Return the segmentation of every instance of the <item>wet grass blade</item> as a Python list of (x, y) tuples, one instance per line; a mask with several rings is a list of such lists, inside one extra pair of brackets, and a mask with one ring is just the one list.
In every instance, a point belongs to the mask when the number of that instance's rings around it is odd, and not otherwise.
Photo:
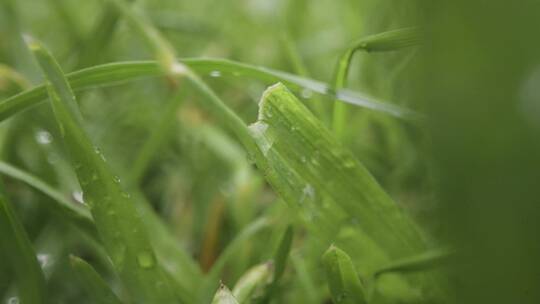
[[(361, 39), (353, 43), (340, 57), (334, 73), (333, 87), (336, 91), (346, 87), (348, 74), (351, 62), (354, 55), (357, 51), (374, 52), (380, 52), (398, 50), (404, 48), (418, 45), (421, 41), (418, 28), (405, 28), (372, 35)], [(334, 104), (333, 121), (333, 128), (337, 138), (340, 139), (343, 137), (347, 117), (347, 110), (346, 105), (336, 100)]]
[[(420, 120), (423, 116), (408, 109), (394, 105), (388, 102), (378, 100), (370, 96), (348, 90), (332, 90), (331, 86), (319, 81), (298, 76), (269, 68), (251, 65), (223, 59), (185, 59), (180, 61), (196, 73), (205, 74), (218, 70), (222, 75), (241, 76), (259, 80), (269, 84), (279, 81), (294, 89), (306, 89), (322, 95), (327, 95), (337, 98), (338, 100), (407, 120)], [(136, 61), (132, 62), (123, 62), (106, 64), (88, 68), (66, 74), (67, 79), (73, 90), (77, 91), (100, 87), (110, 86), (147, 77), (154, 77), (166, 75), (157, 61)], [(31, 89), (0, 101), (0, 121), (7, 119), (13, 115), (41, 102), (47, 98), (46, 86), (42, 84)]]
[(214, 297), (211, 303), (214, 304), (239, 304), (239, 303), (232, 294), (230, 290), (223, 284), (221, 284), (214, 296)]
[[(348, 228), (350, 239), (340, 244), (348, 250), (354, 249), (355, 257), (362, 267), (363, 275), (369, 277), (378, 269), (392, 260), (415, 255), (426, 250), (425, 238), (417, 226), (386, 193), (361, 163), (357, 161), (309, 111), (296, 97), (280, 83), (269, 88), (263, 95), (260, 104), (258, 121), (249, 128), (263, 156), (255, 154), (255, 161), (271, 185), (300, 217), (309, 229), (323, 240), (329, 241), (334, 239), (342, 226), (351, 223)], [(398, 277), (393, 277), (390, 285), (399, 286), (391, 289), (400, 290), (391, 297), (399, 298), (411, 297), (413, 293), (408, 282)], [(437, 280), (422, 279), (414, 285), (432, 284), (437, 285)], [(356, 243), (350, 243), (354, 239)]]
[(320, 190), (332, 198), (337, 205), (346, 210), (350, 217), (358, 220), (359, 227), (377, 243), (390, 256), (404, 256), (407, 252), (416, 253), (422, 252), (425, 246), (423, 238), (417, 227), (391, 199), (362, 164), (355, 159), (352, 154), (339, 143), (332, 135), (283, 84), (278, 84), (271, 87), (264, 93), (260, 103), (258, 122), (264, 128), (263, 132), (272, 139), (271, 146), (261, 148), (267, 151), (274, 150), (281, 155), (290, 167), (294, 170), (314, 189)]
[(262, 263), (264, 264), (257, 265), (248, 270), (238, 281), (233, 288), (232, 293), (239, 303), (256, 303), (257, 298), (262, 297), (264, 288), (269, 284), (274, 271), (272, 263)]
[(64, 141), (83, 191), (85, 200), (89, 206), (104, 245), (120, 277), (134, 298), (136, 302), (157, 303), (176, 303), (175, 299), (164, 274), (158, 264), (143, 223), (129, 195), (123, 190), (118, 177), (114, 176), (100, 151), (95, 147), (83, 128), (82, 118), (72, 91), (59, 66), (52, 56), (36, 41), (28, 39), (29, 47), (39, 63), (48, 82), (47, 87), (52, 107)]
[(22, 303), (35, 304), (47, 303), (46, 286), (45, 278), (31, 243), (22, 224), (16, 215), (3, 193), (3, 189), (0, 189), (0, 246), (6, 254), (4, 255), (8, 260), (15, 273), (19, 296)]
[(364, 289), (357, 275), (350, 257), (343, 251), (332, 245), (325, 253), (323, 256), (323, 263), (325, 270), (328, 284), (332, 297), (334, 303), (353, 304), (362, 304), (366, 303), (365, 294)]
[(88, 297), (93, 303), (114, 304), (120, 304), (122, 303), (106, 283), (94, 269), (90, 264), (79, 258), (74, 256), (70, 256), (70, 261), (72, 268), (76, 274), (82, 288), (85, 290)]

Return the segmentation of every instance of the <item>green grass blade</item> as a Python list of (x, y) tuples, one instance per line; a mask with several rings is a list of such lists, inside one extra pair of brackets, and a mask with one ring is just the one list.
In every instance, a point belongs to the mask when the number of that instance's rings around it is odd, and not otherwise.
[(46, 303), (47, 299), (46, 284), (44, 275), (36, 257), (36, 254), (22, 224), (5, 198), (3, 193), (0, 193), (0, 246), (5, 253), (5, 255), (14, 271), (16, 278), (19, 296), (22, 303), (35, 304)]
[[(256, 155), (255, 160), (258, 166), (274, 189), (300, 216), (314, 234), (327, 241), (332, 240), (340, 230), (344, 223), (355, 223), (347, 228), (351, 237), (341, 245), (348, 250), (354, 249), (355, 257), (362, 267), (363, 275), (370, 276), (378, 269), (392, 260), (415, 255), (427, 250), (423, 234), (414, 223), (385, 192), (362, 164), (357, 161), (307, 109), (301, 102), (280, 83), (266, 90), (260, 103), (258, 121), (250, 127), (262, 155)], [(391, 296), (395, 298), (413, 297), (413, 293), (408, 282), (398, 277), (392, 277), (392, 290), (400, 290)], [(432, 284), (437, 285), (437, 280), (421, 280), (414, 285)]]
[[(182, 62), (196, 73), (203, 74), (218, 71), (223, 75), (242, 76), (260, 80), (266, 83), (271, 83), (279, 81), (294, 89), (306, 89), (320, 94), (332, 96), (341, 101), (408, 120), (416, 120), (421, 119), (421, 115), (408, 109), (394, 105), (388, 102), (381, 101), (367, 95), (347, 90), (332, 90), (330, 86), (325, 83), (264, 67), (250, 65), (224, 59), (183, 59)], [(128, 62), (111, 63), (88, 68), (67, 74), (66, 76), (73, 90), (77, 91), (100, 87), (109, 86), (146, 77), (155, 77), (165, 75), (157, 61), (135, 61)], [(34, 88), (15, 95), (0, 102), (0, 121), (4, 120), (48, 98), (45, 85), (39, 85)]]
[(232, 293), (239, 303), (251, 303), (258, 298), (264, 295), (262, 294), (265, 287), (269, 284), (274, 271), (273, 270), (273, 265), (270, 263), (262, 263), (264, 264), (257, 265), (248, 270), (238, 281), (233, 288)]
[[(404, 28), (373, 35), (366, 37), (355, 42), (343, 53), (339, 59), (334, 75), (333, 87), (336, 91), (347, 87), (347, 78), (351, 62), (353, 57), (356, 52), (361, 50), (367, 52), (380, 52), (397, 50), (417, 45), (421, 42), (418, 29), (414, 28)], [(333, 121), (333, 129), (338, 139), (341, 139), (343, 136), (347, 118), (347, 109), (346, 105), (336, 100), (334, 104)]]
[(211, 303), (214, 304), (239, 304), (239, 303), (232, 294), (231, 292), (225, 285), (221, 284), (216, 293)]
[(112, 304), (120, 304), (122, 303), (106, 283), (95, 270), (92, 266), (85, 261), (75, 256), (70, 256), (70, 261), (72, 268), (76, 274), (81, 286), (86, 292), (87, 296), (95, 303)]
[(323, 256), (323, 262), (327, 278), (328, 285), (331, 292), (332, 298), (334, 303), (355, 304), (361, 304), (366, 303), (364, 289), (357, 275), (350, 257), (343, 251), (332, 245), (325, 253)]
[(284, 273), (291, 248), (293, 239), (293, 226), (289, 225), (283, 234), (282, 238), (276, 251), (274, 255), (273, 261), (274, 265), (274, 272), (271, 284), (269, 284), (262, 299), (260, 303), (267, 303), (271, 300), (279, 285), (280, 280)]
[(234, 255), (241, 246), (242, 245), (261, 230), (270, 224), (266, 218), (259, 218), (250, 224), (240, 233), (233, 240), (220, 255), (216, 262), (215, 262), (207, 276), (205, 284), (201, 288), (199, 296), (199, 303), (210, 303), (212, 292), (219, 286), (220, 276), (226, 264)]
[(54, 59), (38, 42), (30, 40), (29, 46), (41, 67), (48, 81), (47, 88), (50, 96), (52, 108), (84, 194), (85, 199), (89, 206), (100, 236), (117, 272), (137, 302), (156, 303), (172, 303), (176, 302), (165, 276), (158, 264), (153, 250), (140, 217), (129, 195), (123, 190), (118, 178), (114, 176), (100, 151), (94, 146), (83, 128), (82, 118), (72, 91), (59, 66)]
[(327, 194), (353, 218), (357, 218), (359, 227), (375, 240), (382, 249), (392, 256), (404, 256), (407, 252), (416, 253), (421, 252), (425, 245), (422, 236), (417, 227), (390, 198), (362, 164), (355, 159), (352, 154), (341, 145), (332, 135), (298, 100), (284, 85), (278, 84), (269, 88), (263, 95), (260, 104), (258, 122), (267, 125), (265, 130), (274, 140), (270, 149), (275, 150), (285, 158), (293, 169), (315, 189), (321, 189)]
[(85, 230), (91, 232), (92, 235), (96, 235), (94, 225), (89, 211), (84, 207), (75, 205), (75, 204), (66, 198), (67, 197), (55, 189), (38, 178), (7, 163), (0, 161), (0, 173), (23, 182), (48, 196), (58, 203), (57, 205), (51, 206), (51, 209), (57, 210), (57, 211), (76, 223), (77, 225), (85, 228)]
[(421, 271), (435, 267), (443, 264), (449, 260), (455, 255), (455, 251), (446, 249), (438, 249), (429, 251), (416, 256), (401, 259), (393, 262), (385, 266), (378, 270), (374, 274), (374, 278), (376, 279), (382, 275), (389, 273), (399, 272), (400, 273), (410, 272)]

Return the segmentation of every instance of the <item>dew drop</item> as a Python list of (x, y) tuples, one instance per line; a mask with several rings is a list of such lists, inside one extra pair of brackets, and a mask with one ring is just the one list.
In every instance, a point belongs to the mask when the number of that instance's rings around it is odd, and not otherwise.
[(126, 198), (130, 198), (130, 194), (124, 191), (121, 192), (122, 197)]
[(20, 302), (19, 298), (17, 297), (12, 297), (8, 299), (6, 303), (9, 304), (19, 304)]
[(140, 267), (145, 268), (149, 268), (153, 267), (155, 262), (154, 259), (153, 255), (149, 252), (145, 251), (140, 253), (137, 255), (137, 261)]
[(309, 89), (303, 89), (301, 92), (301, 94), (302, 98), (307, 99), (311, 98), (313, 95), (313, 91)]
[(118, 176), (114, 176), (113, 178), (115, 183), (119, 184), (121, 181), (121, 180)]
[(95, 147), (94, 150), (97, 155), (104, 161), (106, 161), (106, 160), (103, 154), (99, 148), (97, 147)]
[(49, 266), (50, 262), (50, 255), (46, 254), (45, 254), (39, 253), (41, 254), (37, 254), (37, 259), (41, 267), (41, 268), (45, 268), (45, 267)]
[(216, 70), (212, 71), (211, 71), (209, 75), (212, 77), (218, 78), (216, 77), (221, 77), (221, 75), (222, 75), (220, 71)]
[(53, 136), (48, 131), (44, 130), (40, 130), (36, 132), (35, 137), (36, 140), (39, 144), (46, 145), (51, 143), (53, 139)]
[(82, 191), (79, 191), (77, 190), (72, 192), (72, 196), (76, 202), (81, 204), (85, 204), (84, 200), (84, 196)]

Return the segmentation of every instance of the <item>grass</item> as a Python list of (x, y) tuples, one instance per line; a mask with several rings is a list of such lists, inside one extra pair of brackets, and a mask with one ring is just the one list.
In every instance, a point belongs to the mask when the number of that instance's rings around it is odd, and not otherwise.
[[(535, 10), (494, 6), (489, 13), (479, 5), (459, 0), (452, 5), (372, 1), (245, 1), (241, 2), (199, 1), (11, 1), (0, 3), (0, 55), (0, 301), (7, 303), (235, 303), (243, 304), (298, 303), (538, 303), (538, 265), (536, 188), (538, 162), (537, 129), (534, 116), (537, 46), (522, 34), (535, 27)], [(521, 52), (517, 57), (500, 43), (512, 40)], [(492, 20), (511, 20), (503, 25)]]

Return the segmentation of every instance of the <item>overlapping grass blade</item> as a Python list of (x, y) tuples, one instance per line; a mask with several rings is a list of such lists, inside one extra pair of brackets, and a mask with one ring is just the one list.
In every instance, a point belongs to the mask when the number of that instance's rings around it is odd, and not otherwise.
[(39, 264), (35, 252), (23, 226), (10, 205), (3, 193), (3, 189), (0, 189), (0, 246), (5, 253), (4, 257), (7, 258), (15, 273), (19, 296), (22, 303), (35, 304), (47, 303), (47, 297), (45, 277)]
[(286, 160), (288, 165), (294, 170), (314, 188), (319, 189), (331, 197), (336, 204), (346, 210), (351, 218), (355, 218), (359, 221), (358, 225), (364, 231), (386, 252), (392, 257), (402, 257), (408, 253), (420, 253), (425, 246), (423, 237), (411, 219), (405, 215), (386, 193), (371, 175), (330, 133), (297, 99), (283, 84), (277, 84), (268, 89), (263, 95), (260, 104), (258, 122), (265, 126), (264, 132), (273, 139), (272, 145), (268, 147), (261, 147), (265, 150), (271, 149), (277, 151)]
[(214, 290), (219, 286), (220, 278), (219, 278), (226, 264), (243, 244), (261, 230), (270, 224), (269, 220), (265, 218), (259, 218), (250, 224), (230, 242), (226, 248), (219, 257), (212, 267), (206, 278), (204, 285), (200, 288), (199, 297), (199, 303), (210, 303), (211, 297)]
[(95, 236), (97, 235), (95, 229), (90, 213), (86, 208), (77, 205), (65, 198), (67, 197), (38, 178), (7, 163), (0, 161), (0, 172), (5, 175), (23, 182), (53, 199), (57, 204), (51, 206), (51, 209), (55, 210), (67, 218), (73, 221), (77, 226), (82, 227), (88, 232)]
[[(421, 115), (411, 110), (382, 101), (367, 95), (347, 90), (332, 90), (331, 86), (322, 82), (298, 76), (269, 68), (251, 65), (223, 59), (199, 59), (195, 58), (179, 60), (195, 72), (202, 74), (218, 71), (223, 75), (230, 75), (235, 77), (242, 76), (260, 80), (268, 84), (279, 81), (294, 89), (304, 89), (325, 95), (333, 96), (341, 101), (408, 120), (420, 120)], [(132, 62), (119, 62), (100, 65), (65, 74), (73, 90), (77, 91), (100, 87), (109, 86), (146, 77), (153, 77), (165, 75), (157, 61), (136, 61)], [(15, 114), (24, 110), (48, 98), (45, 85), (40, 85), (34, 88), (0, 101), (0, 121), (4, 120)]]
[(70, 256), (70, 263), (80, 282), (80, 286), (85, 290), (88, 297), (90, 299), (95, 303), (112, 304), (120, 304), (122, 303), (111, 289), (90, 264), (79, 258), (74, 256)]
[[(339, 90), (345, 88), (347, 84), (347, 78), (352, 59), (355, 53), (361, 50), (367, 52), (378, 52), (391, 51), (413, 46), (417, 45), (421, 42), (418, 28), (404, 28), (373, 35), (366, 37), (355, 42), (341, 55), (338, 62), (334, 73), (333, 86), (334, 90)], [(346, 122), (347, 110), (345, 104), (336, 100), (334, 105), (333, 120), (333, 129), (338, 139), (342, 138)]]
[(211, 303), (214, 304), (239, 304), (239, 303), (232, 294), (230, 290), (223, 284), (221, 284), (214, 296), (214, 297)]
[(267, 303), (271, 300), (279, 285), (280, 280), (284, 273), (292, 244), (293, 238), (293, 226), (289, 225), (283, 234), (282, 238), (276, 251), (274, 255), (273, 261), (274, 265), (274, 271), (271, 284), (269, 284), (265, 291), (265, 293), (260, 303)]
[(328, 284), (334, 303), (353, 304), (363, 304), (367, 303), (366, 301), (364, 289), (357, 275), (353, 264), (349, 256), (342, 250), (332, 245), (325, 253), (323, 256), (323, 262), (326, 274)]
[[(378, 269), (392, 260), (421, 253), (426, 249), (425, 238), (413, 221), (397, 206), (370, 174), (293, 95), (281, 84), (277, 84), (267, 90), (261, 99), (258, 122), (251, 126), (252, 133), (263, 155), (255, 158), (257, 164), (263, 171), (267, 179), (273, 187), (296, 212), (307, 213), (305, 222), (313, 228), (313, 232), (322, 237), (326, 235), (335, 235), (343, 224), (353, 223), (347, 230), (354, 234), (356, 245), (349, 242), (341, 243), (349, 249), (354, 247), (355, 256), (362, 264), (363, 275), (370, 276)], [(407, 290), (405, 282), (398, 278), (392, 284), (401, 286), (400, 290)], [(432, 284), (438, 283), (433, 280)]]
[(133, 295), (136, 302), (151, 302), (172, 303), (176, 302), (168, 282), (157, 261), (141, 219), (129, 195), (123, 190), (118, 178), (114, 176), (100, 151), (94, 146), (84, 130), (81, 114), (72, 91), (59, 66), (50, 54), (37, 41), (29, 40), (29, 46), (41, 67), (48, 81), (47, 87), (53, 110), (78, 178), (84, 193), (84, 197), (90, 208), (99, 233), (106, 249), (120, 277)]
[(262, 294), (265, 288), (270, 282), (271, 278), (274, 273), (274, 268), (272, 263), (267, 262), (253, 267), (247, 271), (238, 281), (233, 288), (232, 293), (239, 303), (257, 303), (257, 298), (260, 298), (264, 295)]

